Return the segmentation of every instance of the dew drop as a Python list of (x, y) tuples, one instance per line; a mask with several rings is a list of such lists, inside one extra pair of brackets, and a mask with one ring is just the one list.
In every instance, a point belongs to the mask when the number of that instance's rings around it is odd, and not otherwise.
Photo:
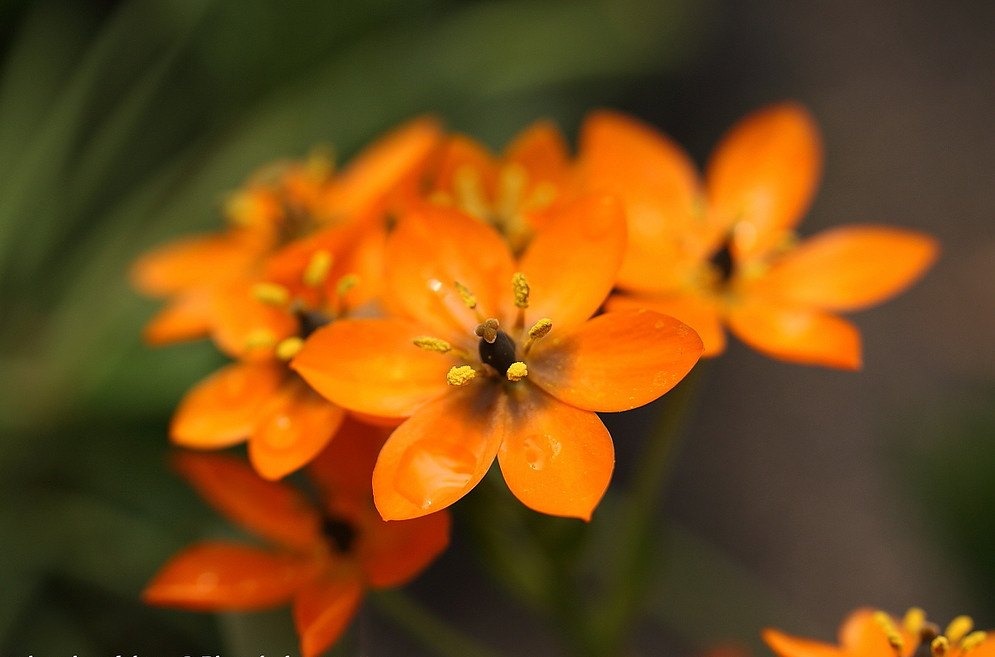
[(526, 437), (523, 441), (523, 455), (526, 462), (533, 470), (541, 470), (552, 462), (559, 454), (562, 448), (561, 443), (554, 436), (547, 434), (535, 434)]

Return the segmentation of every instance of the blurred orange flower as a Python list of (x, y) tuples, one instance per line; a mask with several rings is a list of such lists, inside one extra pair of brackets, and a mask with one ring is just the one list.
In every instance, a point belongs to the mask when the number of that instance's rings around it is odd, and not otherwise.
[(709, 163), (703, 184), (688, 156), (664, 135), (630, 118), (611, 112), (598, 112), (586, 119), (581, 135), (580, 166), (585, 185), (620, 195), (626, 202), (629, 224), (629, 248), (620, 270), (618, 286), (625, 291), (609, 300), (609, 309), (644, 307), (675, 316), (693, 326), (705, 342), (705, 356), (718, 355), (725, 347), (724, 325), (751, 347), (773, 357), (798, 363), (857, 369), (862, 361), (858, 328), (834, 314), (869, 307), (902, 291), (927, 270), (937, 256), (937, 243), (932, 237), (913, 231), (860, 224), (830, 230), (798, 243), (793, 232), (814, 196), (822, 165), (821, 141), (813, 119), (801, 106), (785, 102), (754, 113), (736, 125), (718, 146)]
[(303, 492), (282, 483), (264, 481), (238, 459), (227, 455), (184, 453), (175, 460), (179, 470), (211, 505), (242, 527), (273, 545), (269, 549), (216, 539), (195, 544), (175, 555), (143, 590), (142, 598), (149, 604), (203, 611), (243, 611), (274, 607), (291, 601), (302, 654), (311, 657), (322, 653), (339, 638), (358, 609), (365, 590), (400, 586), (418, 574), (447, 547), (450, 519), (446, 512), (404, 522), (383, 522), (374, 508), (370, 496), (370, 473), (386, 431), (349, 421), (339, 436), (308, 469), (308, 475), (320, 495), (320, 503), (314, 505)]
[(995, 657), (995, 635), (980, 631), (973, 631), (973, 622), (968, 616), (961, 616), (953, 620), (941, 634), (938, 626), (927, 621), (925, 613), (919, 608), (911, 608), (900, 621), (884, 612), (865, 608), (854, 612), (847, 617), (839, 629), (838, 645), (793, 636), (768, 628), (762, 632), (763, 639), (779, 657), (913, 657), (921, 645), (928, 644), (933, 657), (963, 657), (969, 653), (971, 657)]
[(615, 461), (611, 437), (594, 411), (624, 411), (650, 402), (672, 388), (697, 362), (702, 342), (690, 328), (675, 319), (647, 310), (604, 314), (589, 320), (612, 288), (625, 244), (625, 219), (620, 204), (612, 197), (593, 195), (557, 210), (517, 261), (500, 233), (454, 208), (428, 208), (401, 221), (387, 242), (386, 298), (401, 315), (393, 318), (339, 321), (314, 333), (291, 364), (314, 388), (340, 406), (374, 416), (406, 418), (382, 449), (373, 477), (375, 504), (385, 519), (414, 518), (447, 507), (473, 488), (497, 458), (509, 488), (527, 506), (545, 513), (588, 519), (607, 487)]

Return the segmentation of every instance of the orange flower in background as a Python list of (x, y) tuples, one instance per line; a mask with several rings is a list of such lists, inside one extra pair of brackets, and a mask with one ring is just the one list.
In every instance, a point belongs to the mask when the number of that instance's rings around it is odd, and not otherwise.
[(565, 139), (553, 123), (540, 121), (525, 129), (513, 139), (500, 157), (493, 156), (483, 145), (466, 136), (454, 135), (447, 139), (434, 165), (426, 170), (425, 195), (430, 203), (445, 207), (455, 207), (472, 216), (493, 226), (504, 235), (515, 253), (521, 253), (537, 228), (541, 227), (549, 213), (569, 199), (572, 191), (572, 165)]
[(982, 631), (973, 631), (973, 622), (968, 616), (961, 616), (953, 620), (941, 634), (938, 626), (926, 620), (926, 615), (921, 609), (911, 608), (900, 621), (882, 611), (867, 609), (860, 609), (850, 614), (839, 629), (838, 645), (789, 635), (774, 629), (764, 629), (762, 638), (779, 657), (913, 657), (921, 645), (928, 644), (933, 657), (993, 657), (995, 653), (995, 636)]
[(449, 506), (476, 486), (496, 457), (509, 488), (527, 506), (548, 514), (589, 518), (608, 486), (614, 463), (613, 441), (595, 411), (623, 411), (646, 404), (668, 391), (692, 368), (701, 353), (701, 341), (691, 329), (675, 319), (646, 310), (609, 313), (590, 319), (612, 288), (625, 245), (625, 221), (620, 204), (612, 197), (595, 196), (581, 199), (551, 215), (517, 262), (499, 232), (455, 209), (436, 208), (403, 218), (387, 242), (386, 294), (404, 315), (396, 318), (339, 321), (314, 333), (290, 365), (312, 386), (338, 405), (369, 415), (407, 419), (391, 435), (381, 452), (372, 478), (376, 505), (384, 519), (415, 518)]
[(400, 523), (384, 523), (373, 506), (369, 491), (370, 474), (385, 431), (350, 421), (340, 435), (307, 471), (321, 498), (314, 504), (305, 494), (285, 484), (264, 481), (238, 459), (225, 455), (184, 453), (175, 460), (180, 471), (207, 501), (237, 524), (273, 545), (266, 548), (215, 539), (192, 545), (174, 556), (149, 583), (142, 595), (145, 603), (201, 611), (250, 611), (291, 603), (303, 655), (310, 657), (322, 653), (339, 638), (358, 609), (366, 590), (400, 586), (418, 574), (447, 547), (450, 519), (446, 512)]
[(690, 158), (665, 136), (636, 120), (611, 112), (598, 112), (587, 118), (581, 134), (580, 165), (585, 185), (620, 195), (626, 203), (629, 222), (629, 248), (620, 270), (618, 285), (624, 292), (609, 300), (609, 309), (642, 307), (673, 315), (694, 327), (704, 340), (706, 357), (717, 355), (725, 349), (724, 327), (758, 351), (791, 362), (855, 369), (862, 363), (858, 328), (835, 314), (862, 309), (885, 300), (911, 285), (933, 262), (939, 249), (934, 238), (917, 232), (880, 226), (858, 225), (835, 228), (798, 243), (793, 231), (811, 202), (821, 172), (822, 156), (819, 134), (811, 116), (798, 105), (787, 103), (760, 110), (737, 124), (715, 149), (702, 183)]
[(411, 200), (418, 173), (440, 141), (442, 132), (434, 120), (423, 118), (409, 122), (374, 143), (337, 175), (328, 157), (318, 153), (304, 162), (270, 165), (227, 201), (225, 212), (229, 227), (221, 233), (185, 238), (147, 253), (134, 264), (131, 275), (137, 288), (148, 295), (168, 297), (168, 305), (146, 326), (145, 337), (150, 343), (159, 344), (211, 335), (228, 354), (242, 358), (256, 343), (244, 344), (247, 337), (243, 324), (280, 323), (279, 312), (265, 305), (246, 305), (246, 288), (283, 270), (287, 260), (294, 263), (322, 252), (328, 266), (342, 267), (344, 262), (368, 262), (379, 238), (382, 243), (383, 216), (406, 198)]

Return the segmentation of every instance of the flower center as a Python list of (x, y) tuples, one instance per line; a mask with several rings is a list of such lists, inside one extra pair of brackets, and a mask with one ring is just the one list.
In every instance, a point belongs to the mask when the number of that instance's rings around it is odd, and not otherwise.
[[(491, 340), (487, 339), (488, 335), (481, 335), (478, 346), (478, 350), (481, 362), (493, 367), (500, 375), (505, 376), (512, 364), (516, 362), (516, 345), (509, 335), (502, 330), (495, 329)], [(482, 323), (481, 327), (486, 326)]]
[(731, 239), (726, 239), (716, 251), (709, 257), (709, 262), (718, 277), (716, 283), (718, 287), (725, 287), (731, 279), (735, 269), (731, 251)]
[(341, 554), (348, 554), (354, 546), (358, 534), (356, 529), (351, 523), (340, 517), (329, 515), (325, 515), (322, 520), (322, 524), (321, 531), (327, 542), (334, 552)]

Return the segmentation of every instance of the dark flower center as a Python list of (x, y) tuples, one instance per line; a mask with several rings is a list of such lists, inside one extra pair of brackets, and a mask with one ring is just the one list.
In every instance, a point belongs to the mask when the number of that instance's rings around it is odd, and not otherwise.
[(332, 549), (340, 554), (345, 554), (349, 553), (353, 546), (357, 537), (357, 532), (354, 526), (342, 518), (326, 515), (322, 521), (322, 532)]
[(719, 284), (723, 285), (729, 282), (734, 271), (734, 265), (730, 245), (730, 240), (726, 239), (722, 244), (712, 255), (708, 261), (719, 274)]
[(315, 331), (332, 322), (332, 317), (322, 311), (316, 310), (299, 310), (297, 314), (300, 324), (300, 337), (305, 340)]
[(491, 343), (482, 337), (479, 341), (478, 350), (481, 361), (491, 366), (502, 375), (506, 374), (509, 368), (516, 360), (516, 347), (514, 342), (506, 332), (497, 329), (495, 340)]

